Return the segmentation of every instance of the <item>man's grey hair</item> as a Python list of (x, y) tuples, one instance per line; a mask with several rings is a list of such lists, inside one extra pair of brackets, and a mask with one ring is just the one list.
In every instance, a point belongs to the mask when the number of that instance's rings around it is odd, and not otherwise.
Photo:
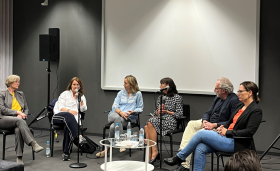
[(229, 80), (230, 79), (228, 79), (224, 77), (221, 77), (217, 80), (220, 81), (220, 88), (225, 89), (225, 91), (229, 94), (233, 93), (234, 88), (232, 84)]

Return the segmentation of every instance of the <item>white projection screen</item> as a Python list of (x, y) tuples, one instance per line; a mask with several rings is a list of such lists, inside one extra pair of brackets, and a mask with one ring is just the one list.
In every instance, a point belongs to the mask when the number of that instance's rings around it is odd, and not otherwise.
[(101, 88), (105, 90), (116, 90), (123, 89), (123, 80), (126, 75), (134, 75), (137, 79), (141, 91), (148, 91), (153, 92), (159, 90), (159, 82), (161, 78), (167, 77), (171, 77), (176, 84), (179, 93), (202, 94), (214, 94), (213, 90), (215, 85), (216, 80), (220, 77), (226, 77), (230, 79), (234, 86), (236, 92), (240, 83), (244, 81), (255, 81), (258, 85), (259, 63), (259, 12), (260, 4), (259, 0), (103, 0), (102, 32), (101, 83)]

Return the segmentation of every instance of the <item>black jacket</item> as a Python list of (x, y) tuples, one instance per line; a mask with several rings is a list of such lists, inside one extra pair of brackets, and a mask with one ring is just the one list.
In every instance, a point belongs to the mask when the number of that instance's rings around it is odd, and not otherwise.
[[(256, 150), (255, 147), (254, 143), (253, 136), (257, 130), (262, 120), (262, 111), (258, 104), (254, 101), (243, 111), (243, 112), (238, 119), (233, 129), (234, 130), (227, 130), (226, 135), (226, 137), (231, 138), (235, 136), (242, 137), (253, 137), (248, 139), (247, 138), (235, 139), (234, 140), (234, 148), (235, 152), (246, 149), (255, 150)], [(244, 105), (243, 103), (239, 105), (238, 105), (236, 110), (234, 113), (226, 123), (223, 127), (228, 128), (233, 121), (233, 118)]]
[[(218, 127), (225, 124), (229, 119), (232, 114), (236, 114), (234, 112), (236, 109), (237, 105), (241, 103), (239, 100), (239, 99), (235, 93), (231, 93), (233, 94), (229, 94), (228, 96), (225, 100), (219, 112), (219, 121), (217, 124)], [(202, 120), (202, 121), (205, 120), (209, 122), (210, 122), (210, 118), (214, 113), (216, 109), (217, 106), (215, 106), (218, 100), (222, 98), (218, 97), (217, 95), (214, 99), (212, 104), (208, 111), (203, 115)]]

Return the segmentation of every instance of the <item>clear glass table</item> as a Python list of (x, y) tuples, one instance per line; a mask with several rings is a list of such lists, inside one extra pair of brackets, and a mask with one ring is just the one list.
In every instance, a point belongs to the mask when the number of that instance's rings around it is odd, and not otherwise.
[[(100, 144), (105, 146), (105, 154), (107, 154), (107, 149), (110, 148), (110, 158), (108, 162), (107, 155), (105, 155), (105, 162), (100, 166), (102, 170), (107, 171), (134, 171), (141, 171), (145, 170), (146, 171), (150, 171), (154, 169), (154, 166), (148, 163), (149, 153), (149, 147), (155, 146), (157, 142), (148, 139), (144, 139), (144, 144), (143, 146), (139, 146), (139, 142), (137, 141), (124, 141), (117, 143), (115, 143), (114, 138), (107, 138), (109, 139), (104, 139), (100, 141)], [(112, 161), (112, 149), (114, 148), (127, 148), (136, 149), (141, 148), (146, 150), (145, 162), (127, 160), (117, 161)]]

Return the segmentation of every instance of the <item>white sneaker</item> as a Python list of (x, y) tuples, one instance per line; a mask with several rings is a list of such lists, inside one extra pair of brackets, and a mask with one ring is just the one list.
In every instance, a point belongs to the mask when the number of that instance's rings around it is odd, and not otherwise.
[(83, 144), (86, 143), (86, 139), (82, 136), (80, 137), (79, 138), (79, 144)]

